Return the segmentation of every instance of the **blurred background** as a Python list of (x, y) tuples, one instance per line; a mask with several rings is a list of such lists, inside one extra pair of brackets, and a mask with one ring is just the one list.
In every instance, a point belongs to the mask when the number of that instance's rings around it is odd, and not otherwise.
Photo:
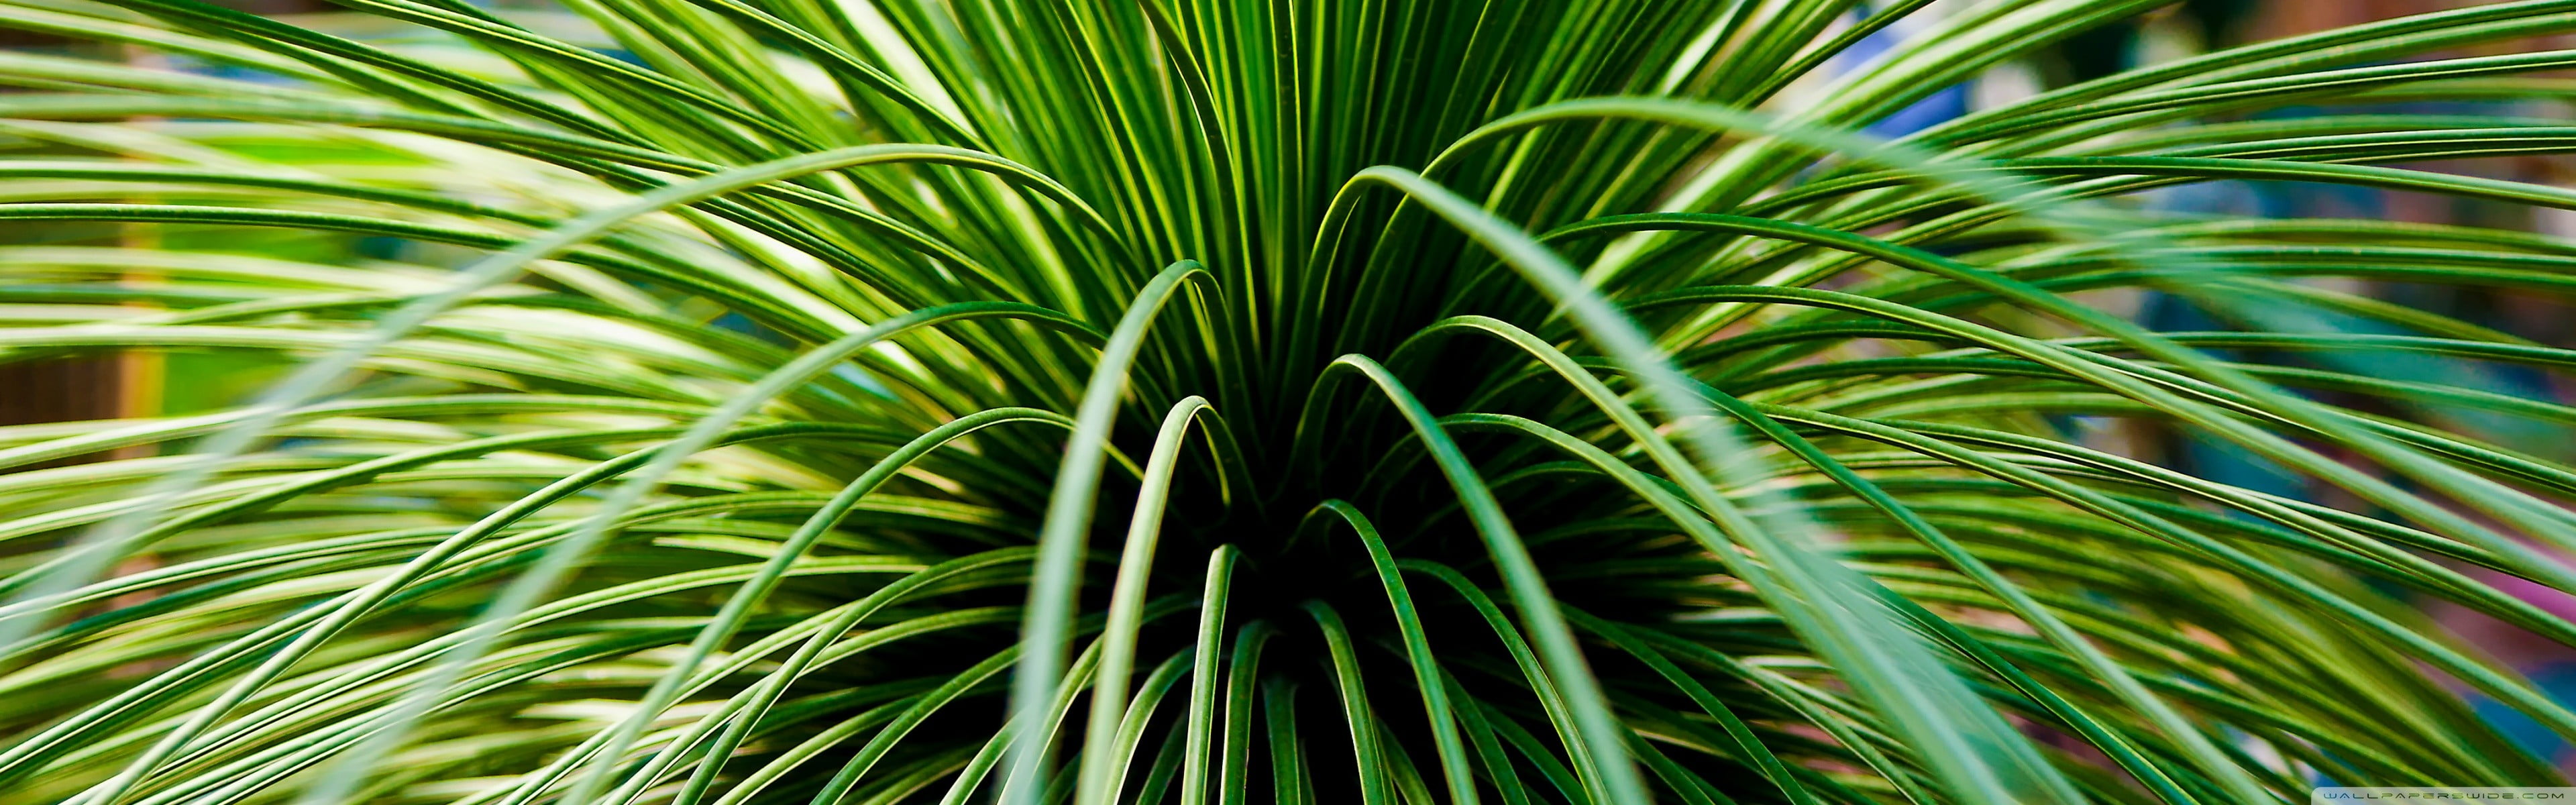
[[(2047, 89), (2217, 48), (2474, 3), (2466, 0), (2189, 0), (2073, 38), (2033, 58), (1948, 89), (1878, 124), (1876, 132), (1891, 137)], [(187, 414), (239, 402), (278, 374), (281, 361), (247, 354), (129, 353), (104, 357), (57, 358), (14, 354), (0, 361), (0, 425)], [(2161, 190), (2143, 203), (2177, 211), (2305, 218), (2363, 218), (2508, 228), (2576, 238), (2576, 213), (2346, 186), (2228, 182)], [(438, 265), (421, 243), (303, 231), (231, 229), (193, 233), (178, 227), (127, 230), (115, 225), (0, 224), (0, 244), (140, 245), (140, 237), (194, 249), (346, 265), (393, 258)], [(2335, 290), (2449, 316), (2551, 346), (2576, 348), (2576, 308), (2566, 300), (2535, 293), (2495, 293), (2384, 282), (2354, 282)], [(2098, 445), (2226, 483), (2366, 511), (2242, 453), (2124, 422), (2066, 423)], [(2576, 702), (2576, 653), (2461, 611), (2432, 610), (2460, 639), (2501, 657), (2565, 702)], [(2162, 330), (2228, 330), (2227, 320), (2169, 297), (2134, 294), (2088, 300)], [(2576, 177), (2566, 157), (2523, 157), (2419, 164), (2407, 167), (2564, 186)], [(353, 36), (390, 35), (317, 0), (221, 0), (224, 5)], [(2576, 382), (2537, 371), (2489, 371), (2478, 379), (2488, 390), (2519, 397), (2576, 403)], [(2576, 747), (2490, 702), (2478, 703), (2497, 723), (2536, 752), (2576, 771)], [(2382, 111), (2433, 114), (2472, 111), (2554, 120), (2571, 118), (2563, 102), (2500, 110), (2485, 101), (2462, 100), (2388, 108)], [(0, 128), (0, 145), (12, 154), (34, 155), (71, 147), (12, 126)], [(0, 29), (0, 48), (57, 52), (102, 47)], [(2574, 619), (2576, 599), (2492, 575), (2488, 580)], [(1922, 17), (1867, 39), (1842, 61), (1847, 66), (1884, 49), (1931, 21)], [(2494, 45), (2488, 53), (2576, 47), (2570, 42), (2527, 41)], [(2576, 446), (2544, 443), (2523, 448), (2564, 460), (2576, 459)], [(2266, 116), (2299, 116), (2298, 108), (2266, 112)], [(148, 268), (137, 268), (134, 282), (150, 282)]]

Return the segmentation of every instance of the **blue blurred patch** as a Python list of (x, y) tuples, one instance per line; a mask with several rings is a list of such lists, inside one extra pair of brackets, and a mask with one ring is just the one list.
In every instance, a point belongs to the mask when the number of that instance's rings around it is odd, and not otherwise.
[[(2515, 744), (2545, 761), (2556, 763), (2570, 748), (2569, 742), (2554, 731), (2510, 706), (2484, 695), (2472, 694), (2468, 698), (2473, 711)], [(2576, 704), (2576, 662), (2554, 661), (2526, 670), (2531, 683), (2554, 702), (2563, 705)]]
[(1969, 84), (1963, 83), (1948, 87), (1866, 127), (1865, 132), (1879, 137), (1894, 138), (1915, 132), (1964, 115), (1968, 111), (1969, 95)]
[[(1969, 111), (1969, 85), (1963, 82), (1939, 90), (1917, 102), (1871, 124), (1863, 129), (1869, 134), (1885, 138), (1900, 137), (1964, 115)], [(1828, 69), (1839, 73), (1847, 72), (1881, 56), (1905, 37), (1892, 26), (1874, 32), (1851, 45), (1846, 51), (1830, 60)], [(1855, 23), (1864, 17), (1856, 10), (1851, 17)]]

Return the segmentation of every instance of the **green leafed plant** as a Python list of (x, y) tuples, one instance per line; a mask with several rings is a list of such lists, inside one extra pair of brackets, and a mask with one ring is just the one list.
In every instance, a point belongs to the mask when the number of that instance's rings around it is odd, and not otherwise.
[[(1943, 88), (2164, 4), (2159, 0), (1582, 0), (1241, 2), (1230, 0), (586, 0), (498, 7), (451, 0), (336, 0), (342, 12), (269, 18), (192, 0), (4, 0), (0, 24), (75, 43), (0, 56), (0, 276), (0, 362), (160, 355), (177, 383), (234, 382), (264, 391), (155, 417), (0, 427), (0, 803), (957, 804), (2302, 802), (2312, 784), (2547, 785), (2561, 778), (2470, 709), (2475, 696), (2576, 739), (2576, 715), (2419, 613), (2431, 601), (2576, 647), (2576, 623), (2497, 585), (2576, 591), (2572, 408), (2483, 385), (2497, 367), (2567, 376), (2576, 353), (2353, 292), (2355, 278), (2561, 296), (2576, 288), (2576, 243), (2508, 230), (2356, 220), (2251, 220), (2174, 212), (2152, 189), (2234, 179), (2321, 183), (2569, 210), (2576, 192), (2391, 165), (2569, 151), (2576, 131), (2535, 112), (2575, 93), (2576, 54), (2514, 45), (2576, 29), (2572, 0), (2486, 4), (2169, 60), (1992, 107), (1889, 141), (1858, 132)], [(2230, 448), (2296, 482), (2254, 489), (2119, 453), (2100, 434), (2154, 432)], [(2198, 303), (2229, 329), (2152, 333), (2103, 307), (2142, 290)], [(1844, 51), (1918, 11), (1900, 44), (1869, 60)], [(2388, 112), (2424, 99), (2480, 102), (2481, 114)]]

